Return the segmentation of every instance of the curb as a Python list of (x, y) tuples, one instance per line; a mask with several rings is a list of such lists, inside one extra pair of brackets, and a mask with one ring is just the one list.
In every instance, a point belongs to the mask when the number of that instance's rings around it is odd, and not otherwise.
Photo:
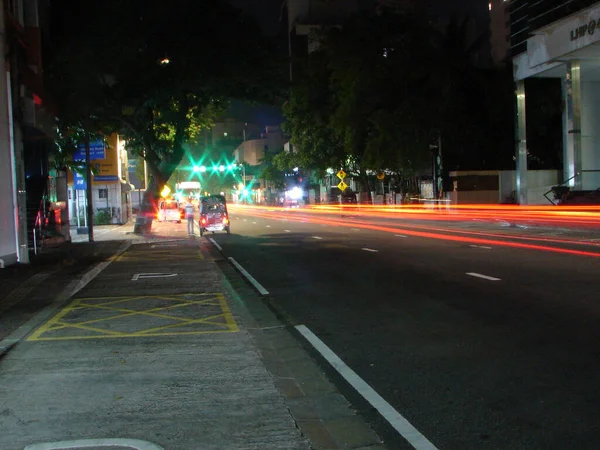
[(111, 263), (117, 257), (124, 253), (131, 245), (131, 241), (126, 241), (109, 260), (98, 263), (82, 275), (73, 280), (55, 297), (51, 303), (1, 341), (0, 342), (0, 359), (4, 357), (13, 347), (19, 343), (29, 334), (42, 323), (47, 320), (76, 293), (83, 288)]

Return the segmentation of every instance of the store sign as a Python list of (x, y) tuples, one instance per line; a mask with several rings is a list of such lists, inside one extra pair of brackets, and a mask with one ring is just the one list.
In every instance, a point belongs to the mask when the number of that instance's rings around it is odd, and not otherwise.
[[(90, 160), (105, 159), (105, 148), (103, 140), (97, 140), (89, 142), (90, 154)], [(77, 149), (73, 155), (73, 160), (78, 161), (86, 161), (86, 150), (84, 144), (79, 144)]]
[(570, 40), (573, 41), (586, 36), (586, 34), (593, 35), (598, 27), (600, 30), (600, 19), (596, 20), (590, 20), (588, 24), (585, 24), (571, 30), (570, 35)]

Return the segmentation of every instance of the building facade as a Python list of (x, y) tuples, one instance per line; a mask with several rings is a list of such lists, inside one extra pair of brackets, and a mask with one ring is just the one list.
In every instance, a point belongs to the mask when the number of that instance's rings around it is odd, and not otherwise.
[[(135, 187), (129, 183), (128, 154), (124, 140), (116, 133), (107, 137), (105, 141), (98, 141), (90, 143), (90, 156), (92, 165), (97, 166), (97, 173), (92, 176), (92, 198), (95, 224), (120, 224), (127, 223), (132, 217), (132, 197), (131, 192)], [(86, 210), (87, 206), (86, 191), (86, 184), (84, 176), (73, 172), (69, 178), (68, 189), (68, 209), (71, 227), (80, 229), (87, 226)], [(74, 159), (85, 159), (85, 151), (81, 145), (79, 151), (75, 154)]]
[(3, 56), (0, 60), (0, 171), (0, 213), (0, 267), (18, 262), (29, 263), (29, 250), (31, 237), (36, 224), (51, 211), (58, 211), (58, 222), (65, 211), (66, 188), (61, 191), (65, 194), (59, 195), (61, 182), (64, 186), (64, 177), (52, 170), (49, 157), (53, 146), (54, 122), (53, 109), (45, 95), (42, 79), (42, 42), (48, 4), (47, 0), (0, 0), (0, 46), (3, 50)]
[(505, 0), (489, 0), (488, 6), (490, 17), (490, 48), (492, 60), (495, 66), (504, 66), (508, 61), (510, 53), (510, 25), (509, 2)]
[(524, 81), (531, 78), (553, 78), (561, 80), (563, 111), (562, 131), (563, 149), (563, 170), (561, 184), (570, 188), (572, 192), (588, 192), (600, 188), (600, 93), (600, 5), (599, 1), (579, 0), (514, 0), (510, 2), (511, 46), (514, 78), (516, 83), (517, 121), (517, 146), (516, 150), (517, 172), (516, 182), (518, 203), (529, 204), (527, 178), (528, 169), (527, 160), (528, 153), (526, 117), (537, 112), (527, 110), (527, 94)]

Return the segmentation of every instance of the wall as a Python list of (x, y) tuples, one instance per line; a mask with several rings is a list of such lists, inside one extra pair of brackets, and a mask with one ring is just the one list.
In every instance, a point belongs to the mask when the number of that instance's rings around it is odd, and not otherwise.
[[(17, 243), (15, 223), (16, 211), (14, 207), (16, 203), (16, 197), (14, 175), (13, 153), (11, 144), (8, 111), (9, 111), (8, 103), (6, 70), (4, 57), (0, 58), (0, 191), (3, 195), (0, 196), (0, 267), (17, 262)], [(4, 33), (0, 33), (0, 46), (4, 49)], [(3, 26), (3, 10), (0, 10), (0, 26)]]
[(496, 204), (500, 203), (499, 191), (495, 190), (490, 191), (488, 190), (483, 190), (481, 191), (454, 191), (450, 192), (450, 198), (451, 204)]
[(598, 131), (600, 124), (600, 82), (586, 82), (582, 81), (582, 104), (581, 119), (582, 141), (581, 157), (582, 161), (582, 170), (598, 170), (598, 172), (582, 172), (582, 190), (594, 190), (600, 188), (600, 145)]

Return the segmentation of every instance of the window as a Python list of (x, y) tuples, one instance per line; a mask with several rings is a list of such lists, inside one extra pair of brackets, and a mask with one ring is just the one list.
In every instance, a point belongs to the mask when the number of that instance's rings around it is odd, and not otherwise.
[(108, 197), (108, 189), (99, 189), (98, 194), (99, 192), (99, 198), (102, 199), (107, 199)]

